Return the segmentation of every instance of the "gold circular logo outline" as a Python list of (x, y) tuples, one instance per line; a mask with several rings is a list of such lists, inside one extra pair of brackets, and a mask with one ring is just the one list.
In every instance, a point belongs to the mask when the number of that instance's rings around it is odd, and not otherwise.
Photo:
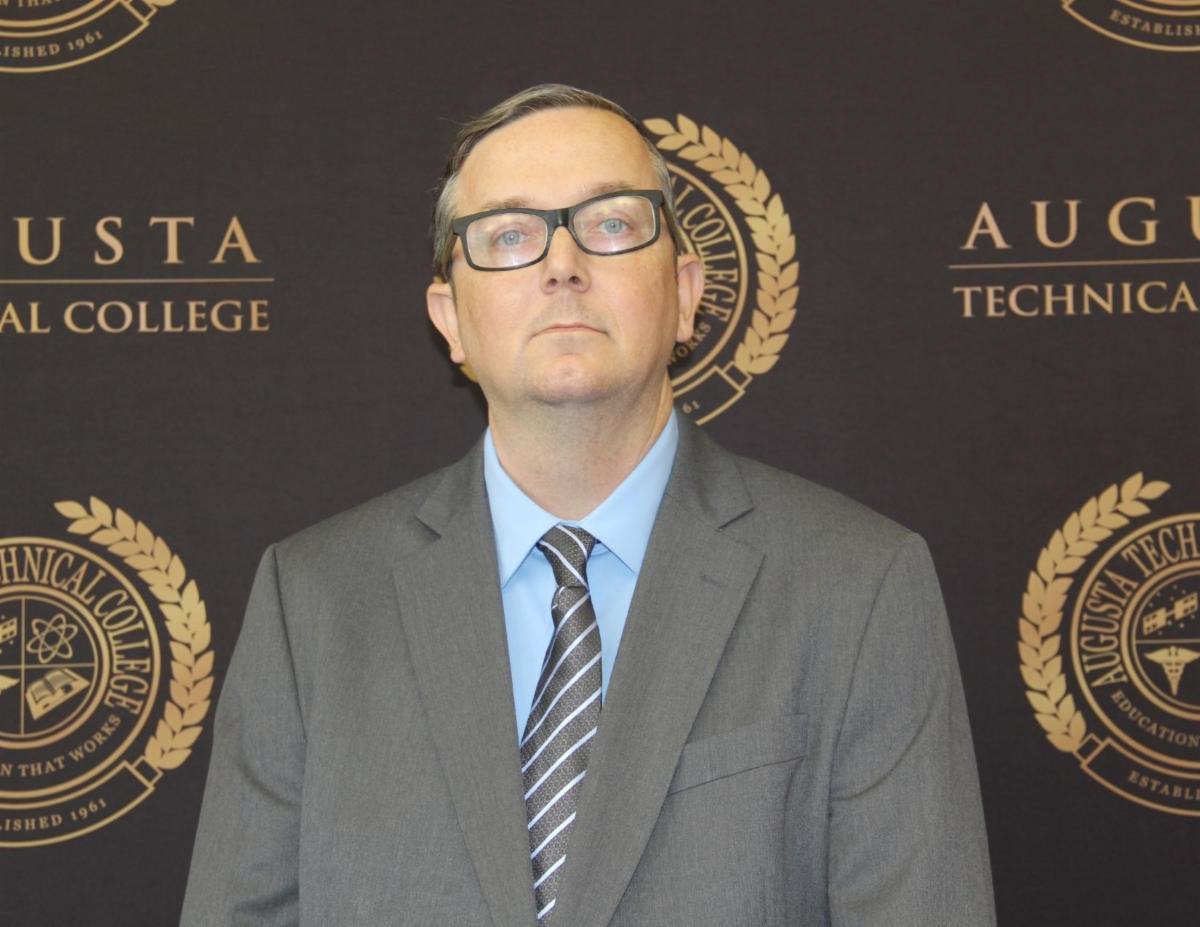
[[(1040, 552), (1035, 567), (1029, 575), (1018, 622), (1018, 645), (1021, 675), (1034, 716), (1050, 743), (1059, 751), (1073, 755), (1086, 773), (1115, 795), (1154, 810), (1187, 817), (1200, 817), (1200, 808), (1168, 803), (1162, 796), (1177, 798), (1182, 788), (1190, 802), (1200, 797), (1200, 777), (1186, 770), (1157, 763), (1140, 750), (1132, 753), (1118, 743), (1089, 733), (1087, 722), (1068, 689), (1063, 669), (1061, 624), (1073, 577), (1099, 545), (1133, 520), (1151, 512), (1146, 502), (1157, 499), (1171, 488), (1165, 481), (1146, 481), (1139, 471), (1120, 484), (1112, 484), (1067, 517)], [(1132, 787), (1128, 764), (1134, 764), (1145, 794), (1140, 794)], [(1114, 762), (1126, 779), (1113, 778)]]
[[(152, 18), (159, 9), (174, 5), (177, 0), (87, 0), (73, 10), (55, 16), (24, 20), (0, 17), (0, 46), (5, 39), (16, 43), (15, 48), (32, 48), (38, 39), (56, 39), (66, 42), (69, 50), (80, 51), (95, 43), (97, 48), (88, 54), (39, 66), (14, 66), (7, 63), (8, 57), (0, 62), (0, 74), (32, 74), (61, 70), (85, 64), (107, 55), (131, 41), (149, 26)], [(94, 25), (109, 22), (112, 15), (128, 18), (116, 24), (121, 28), (116, 37), (106, 40)], [(10, 60), (42, 60), (43, 55), (16, 55)], [(71, 46), (77, 39), (80, 43), (78, 47)]]
[(51, 34), (54, 30), (47, 30), (46, 27), (65, 22), (77, 23), (86, 21), (92, 18), (92, 11), (101, 6), (108, 8), (118, 4), (122, 0), (84, 0), (68, 12), (52, 16), (24, 19), (17, 19), (0, 16), (0, 30), (14, 30), (27, 31), (31, 34), (38, 35)]
[[(709, 186), (694, 173), (674, 163), (668, 163), (668, 169), (696, 187), (699, 192), (718, 210), (722, 219), (734, 233), (733, 237), (739, 269), (742, 273), (739, 283), (737, 300), (731, 316), (716, 344), (705, 351), (706, 359), (678, 376), (672, 378), (672, 387), (678, 390), (690, 381), (700, 376), (712, 360), (716, 358), (728, 343), (742, 318), (744, 312), (748, 287), (749, 268), (744, 241), (737, 228), (736, 221), (723, 200), (715, 194)], [(681, 227), (680, 233), (687, 238), (687, 231)]]
[[(1060, 0), (1061, 8), (1079, 22), (1093, 31), (1123, 44), (1150, 50), (1163, 52), (1184, 53), (1200, 51), (1200, 4), (1192, 0), (1144, 0), (1140, 3), (1135, 0), (1112, 0), (1120, 7), (1134, 10), (1157, 17), (1170, 17), (1178, 19), (1195, 19), (1197, 28), (1194, 32), (1195, 43), (1185, 45), (1174, 45), (1161, 42), (1148, 41), (1133, 37), (1136, 33), (1125, 33), (1113, 29), (1104, 17), (1086, 12), (1079, 8), (1080, 0)], [(1112, 13), (1117, 13), (1116, 7), (1106, 4)]]
[[(52, 801), (80, 789), (87, 790), (96, 783), (103, 780), (105, 771), (118, 762), (145, 728), (152, 713), (152, 705), (148, 699), (146, 708), (120, 743), (106, 753), (103, 759), (72, 779), (50, 787), (18, 792), (0, 789), (0, 807), (4, 807), (3, 802), (18, 801), (22, 807), (33, 803), (29, 799), (48, 799)], [(156, 693), (161, 683), (161, 665), (157, 657), (159, 650), (158, 634), (151, 617), (152, 611), (142, 595), (123, 573), (89, 550), (72, 543), (52, 538), (24, 536), (2, 538), (4, 542), (14, 544), (30, 543), (54, 546), (80, 555), (101, 569), (129, 593), (142, 616), (156, 657), (153, 664), (153, 689)], [(99, 686), (92, 700), (92, 710), (98, 704), (104, 692)], [(91, 711), (83, 713), (80, 725), (91, 718)], [(59, 741), (70, 732), (62, 732), (52, 740)], [(44, 744), (38, 743), (21, 745), (23, 749)], [(110, 655), (105, 652), (105, 661), (110, 662)], [(38, 589), (44, 593), (57, 590)], [(18, 584), (17, 588), (24, 586), (34, 584)]]
[(743, 381), (731, 398), (719, 407), (695, 418), (700, 425), (716, 417), (744, 395), (749, 382), (771, 370), (777, 364), (797, 312), (799, 264), (795, 257), (796, 244), (790, 218), (777, 191), (773, 193), (769, 179), (748, 154), (707, 125), (702, 125), (679, 112), (674, 121), (657, 117), (642, 120), (648, 131), (659, 137), (656, 144), (667, 156), (682, 157), (710, 175), (741, 210), (755, 246), (757, 301), (744, 334), (724, 372), (733, 367)]
[[(1072, 660), (1077, 680), (1087, 702), (1106, 728), (1133, 750), (1167, 766), (1176, 766), (1200, 771), (1200, 760), (1188, 760), (1162, 753), (1133, 737), (1119, 725), (1111, 720), (1108, 710), (1101, 705), (1091, 687), (1083, 682), (1086, 678), (1078, 647), (1072, 650)], [(1179, 715), (1176, 711), (1161, 704), (1155, 696), (1145, 690), (1143, 682), (1129, 670), (1131, 663), (1127, 647), (1127, 628), (1149, 586), (1149, 581), (1140, 585), (1125, 607), (1120, 645), (1122, 663), (1132, 683), (1146, 699), (1170, 714)], [(1122, 537), (1122, 546), (1152, 530), (1173, 523), (1196, 520), (1194, 515), (1185, 514), (1167, 517), (1140, 525), (1135, 531)], [(1115, 546), (1099, 557), (1079, 587), (1083, 590), (1089, 589), (1102, 570), (1109, 565), (1116, 552)], [(1084, 594), (1077, 597), (1072, 613), (1072, 637), (1076, 636), (1076, 630), (1082, 618)], [(1155, 574), (1156, 578), (1174, 569), (1169, 567)], [(1188, 568), (1195, 569), (1190, 563)]]
[[(186, 568), (164, 539), (152, 532), (145, 522), (133, 519), (128, 513), (92, 496), (87, 507), (71, 499), (54, 504), (59, 514), (70, 520), (67, 531), (87, 537), (92, 543), (119, 558), (136, 573), (156, 601), (170, 639), (171, 677), (161, 716), (146, 742), (144, 753), (131, 764), (112, 764), (104, 776), (91, 778), (88, 787), (71, 795), (55, 797), (60, 804), (92, 792), (109, 781), (124, 767), (145, 787), (131, 802), (85, 826), (46, 838), (16, 841), (0, 839), (0, 848), (18, 848), (49, 845), (73, 839), (102, 828), (138, 805), (154, 788), (164, 772), (178, 768), (190, 755), (212, 703), (214, 655), (206, 607), (195, 580), (188, 577)], [(0, 806), (14, 812), (49, 806), (50, 800), (23, 803), (18, 807)], [(161, 687), (158, 663), (156, 659), (156, 690)]]

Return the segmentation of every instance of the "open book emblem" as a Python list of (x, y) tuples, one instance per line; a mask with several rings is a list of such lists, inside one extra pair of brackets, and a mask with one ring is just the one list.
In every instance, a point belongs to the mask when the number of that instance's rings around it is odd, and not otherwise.
[(81, 692), (88, 688), (89, 682), (69, 668), (54, 668), (30, 685), (26, 692), (26, 701), (31, 716), (36, 720)]

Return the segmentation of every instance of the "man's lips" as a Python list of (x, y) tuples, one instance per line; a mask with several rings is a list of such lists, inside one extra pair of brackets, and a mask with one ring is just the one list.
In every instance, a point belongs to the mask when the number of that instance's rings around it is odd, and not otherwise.
[(597, 328), (581, 322), (561, 322), (543, 328), (539, 333), (551, 333), (600, 332)]

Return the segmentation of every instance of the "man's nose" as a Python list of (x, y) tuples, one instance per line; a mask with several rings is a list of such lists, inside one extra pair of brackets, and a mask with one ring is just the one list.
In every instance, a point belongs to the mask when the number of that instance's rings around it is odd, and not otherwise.
[(554, 230), (542, 268), (542, 285), (544, 290), (551, 291), (563, 286), (582, 291), (588, 289), (587, 256), (579, 248), (569, 231), (564, 225)]

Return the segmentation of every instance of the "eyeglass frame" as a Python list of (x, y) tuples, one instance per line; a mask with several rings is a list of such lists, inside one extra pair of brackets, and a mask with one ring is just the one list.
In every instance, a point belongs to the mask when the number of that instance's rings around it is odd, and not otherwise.
[[(452, 232), (462, 241), (464, 257), (471, 268), (483, 272), (498, 272), (521, 269), (537, 264), (546, 258), (555, 233), (559, 227), (565, 227), (579, 249), (586, 254), (605, 257), (634, 253), (653, 244), (659, 239), (663, 222), (660, 218), (660, 209), (667, 219), (668, 232), (677, 249), (681, 250), (673, 219), (668, 213), (667, 199), (662, 190), (629, 190), (619, 189), (596, 195), (572, 206), (545, 210), (526, 207), (501, 207), (456, 218), (450, 224)], [(588, 248), (579, 239), (571, 223), (578, 211), (600, 200), (632, 195), (641, 196), (653, 203), (654, 233), (647, 241), (634, 247), (619, 251), (599, 251)], [(548, 230), (543, 251), (536, 259), (520, 264), (502, 267), (484, 267), (474, 263), (464, 233), (469, 225), (476, 220), (507, 213), (516, 213), (537, 216), (543, 219)]]

